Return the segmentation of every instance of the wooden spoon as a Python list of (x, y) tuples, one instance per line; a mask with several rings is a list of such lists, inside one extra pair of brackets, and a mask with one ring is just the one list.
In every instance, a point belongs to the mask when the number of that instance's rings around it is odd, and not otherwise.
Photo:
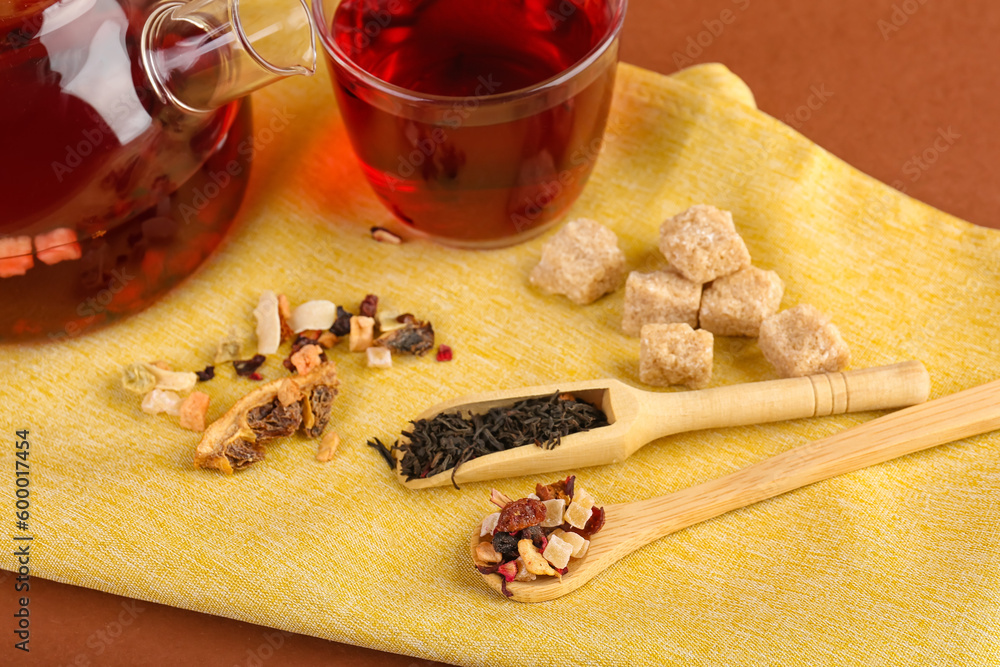
[[(558, 384), (468, 395), (439, 404), (418, 415), (417, 419), (428, 419), (442, 412), (483, 413), (494, 407), (512, 404), (523, 399), (548, 396), (556, 392), (569, 393), (605, 411), (610, 425), (566, 436), (557, 447), (548, 450), (535, 446), (523, 446), (475, 458), (459, 466), (453, 479), (458, 483), (567, 470), (612, 463), (625, 459), (647, 443), (666, 436), (684, 432), (907, 406), (925, 401), (929, 393), (929, 376), (919, 361), (908, 361), (891, 366), (690, 391), (661, 393), (643, 391), (612, 379)], [(428, 477), (407, 481), (397, 461), (397, 478), (406, 486), (414, 490), (451, 484), (452, 469)]]
[[(542, 576), (531, 582), (513, 582), (507, 585), (514, 601), (541, 602), (562, 596), (581, 586), (623, 557), (659, 538), (736, 509), (833, 477), (956, 440), (1000, 428), (1000, 380), (887, 415), (832, 436), (803, 445), (724, 477), (664, 496), (647, 500), (607, 506), (604, 527), (594, 538), (587, 553), (582, 559), (571, 561), (569, 572), (560, 579)], [(483, 575), (492, 588), (501, 590), (501, 575)], [(471, 544), (473, 551), (481, 539), (479, 525), (473, 533)]]

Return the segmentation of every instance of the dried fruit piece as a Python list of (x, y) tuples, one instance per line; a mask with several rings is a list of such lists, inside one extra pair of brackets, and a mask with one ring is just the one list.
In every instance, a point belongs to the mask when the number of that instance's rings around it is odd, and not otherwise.
[(280, 294), (277, 296), (278, 302), (278, 307), (280, 326), (280, 340), (279, 344), (283, 343), (291, 338), (294, 332), (289, 324), (291, 317), (291, 309), (289, 300), (285, 294)]
[(77, 234), (75, 230), (64, 227), (60, 227), (34, 237), (34, 242), (37, 256), (39, 260), (48, 265), (52, 265), (65, 260), (77, 260), (82, 256), (82, 250), (77, 240)]
[(516, 561), (510, 561), (499, 566), (496, 571), (499, 574), (503, 577), (505, 582), (509, 582), (514, 580), (518, 571), (518, 567)]
[(401, 237), (383, 227), (373, 226), (370, 230), (373, 239), (380, 242), (388, 243), (398, 245), (402, 243)]
[(321, 462), (326, 462), (331, 461), (341, 441), (339, 434), (335, 431), (331, 431), (322, 440), (316, 455), (316, 459)]
[(408, 321), (401, 327), (385, 333), (374, 341), (374, 345), (388, 348), (394, 352), (411, 354), (421, 356), (434, 347), (434, 332), (431, 323), (418, 321)]
[(313, 300), (302, 304), (295, 309), (291, 316), (290, 325), (295, 334), (308, 330), (327, 330), (334, 324), (337, 314), (337, 306), (332, 302), (325, 300)]
[(278, 299), (274, 292), (267, 290), (262, 293), (257, 306), (253, 312), (257, 322), (256, 332), (258, 341), (258, 354), (263, 355), (274, 354), (278, 349), (280, 342), (281, 326)]
[(566, 500), (560, 498), (542, 501), (546, 509), (546, 517), (540, 525), (543, 527), (559, 527), (563, 522), (563, 515), (566, 504)]
[(372, 345), (375, 320), (371, 317), (365, 316), (353, 316), (350, 321), (349, 348), (351, 352), (360, 352), (365, 350)]
[(339, 341), (338, 337), (329, 331), (324, 331), (317, 337), (316, 341), (323, 349), (330, 349)]
[(554, 567), (560, 569), (567, 567), (568, 563), (573, 551), (573, 546), (559, 537), (554, 535), (550, 537), (546, 546), (542, 551), (542, 556)]
[(205, 367), (202, 371), (196, 371), (195, 373), (199, 382), (205, 382), (213, 379), (215, 375), (215, 367), (210, 365)]
[(297, 383), (287, 377), (279, 383), (276, 397), (280, 405), (285, 406), (301, 401), (303, 394)]
[(370, 347), (366, 349), (367, 367), (388, 369), (392, 367), (392, 362), (391, 353), (389, 349), (381, 347)]
[(518, 542), (518, 551), (523, 561), (528, 572), (537, 575), (553, 576), (557, 573), (530, 540), (525, 539)]
[(237, 331), (236, 327), (232, 327), (227, 335), (218, 344), (213, 361), (216, 365), (241, 359), (242, 355), (243, 340)]
[(501, 492), (496, 489), (491, 489), (490, 502), (502, 509), (509, 505), (513, 500)]
[(561, 529), (557, 529), (550, 537), (550, 540), (557, 537), (571, 545), (572, 548), (571, 557), (576, 558), (580, 558), (585, 555), (589, 546), (590, 542), (578, 533), (574, 532), (566, 532)]
[(307, 436), (313, 438), (318, 437), (325, 428), (329, 420), (333, 402), (337, 394), (336, 385), (330, 386), (321, 383), (315, 386), (308, 395), (308, 400), (304, 401), (303, 422), (302, 426)]
[(453, 357), (453, 353), (451, 347), (443, 344), (438, 346), (438, 350), (436, 356), (436, 361), (440, 362), (445, 361), (451, 361)]
[(522, 558), (518, 557), (514, 562), (518, 567), (518, 572), (513, 581), (533, 581), (538, 578), (536, 575), (529, 572), (526, 567)]
[[(262, 443), (279, 435), (290, 434), (302, 425), (309, 437), (315, 437), (322, 431), (329, 419), (332, 404), (337, 392), (338, 382), (335, 363), (326, 362), (306, 376), (285, 378), (267, 383), (238, 400), (226, 414), (208, 426), (195, 452), (194, 465), (199, 468), (216, 468), (228, 474), (262, 459), (264, 455)], [(279, 391), (285, 381), (294, 382), (303, 395), (301, 401), (282, 406), (278, 397)], [(305, 423), (307, 414), (311, 419), (311, 426)]]
[(353, 316), (352, 314), (340, 306), (338, 306), (336, 319), (330, 328), (330, 332), (339, 337), (347, 336), (350, 332), (350, 322)]
[(276, 398), (269, 402), (255, 407), (249, 410), (246, 416), (246, 423), (255, 435), (255, 441), (259, 443), (269, 440), (290, 435), (296, 431), (301, 423), (303, 410), (301, 403), (292, 403), (288, 405), (282, 405), (279, 400)]
[(181, 427), (194, 431), (201, 432), (205, 430), (205, 418), (210, 402), (210, 397), (205, 393), (198, 391), (194, 391), (180, 404), (179, 413)]
[(368, 294), (363, 299), (359, 307), (359, 315), (366, 317), (375, 318), (378, 305), (378, 296), (374, 294)]
[(141, 410), (148, 414), (154, 415), (163, 412), (175, 416), (179, 414), (179, 407), (181, 403), (181, 397), (173, 391), (154, 389), (146, 394), (141, 404)]
[(260, 366), (266, 361), (266, 357), (262, 354), (258, 354), (250, 359), (233, 361), (233, 366), (238, 376), (245, 377), (252, 377)]
[(142, 363), (133, 363), (123, 368), (122, 379), (122, 384), (125, 389), (131, 392), (143, 395), (147, 394), (155, 388), (157, 380), (155, 375), (148, 369), (146, 364)]
[(23, 275), (34, 266), (34, 260), (32, 252), (32, 244), (30, 235), (13, 237), (0, 238), (0, 278), (4, 278)]
[(476, 546), (475, 558), (475, 562), (477, 566), (499, 563), (503, 560), (503, 556), (495, 550), (492, 544), (488, 542), (482, 542)]
[(497, 530), (510, 533), (516, 533), (528, 527), (541, 523), (545, 518), (545, 505), (539, 500), (524, 498), (508, 504), (501, 511), (497, 526)]
[(531, 540), (534, 545), (540, 549), (544, 549), (547, 544), (547, 538), (541, 526), (539, 525), (533, 525), (526, 528), (519, 532), (517, 536), (519, 540), (526, 539)]
[(306, 375), (321, 363), (322, 349), (319, 345), (313, 344), (307, 344), (290, 356), (290, 361), (299, 375)]
[(492, 536), (491, 544), (496, 551), (504, 555), (506, 559), (516, 559), (519, 555), (517, 545), (518, 539), (508, 533), (498, 531)]
[(198, 380), (197, 375), (193, 372), (177, 372), (166, 370), (151, 364), (145, 364), (146, 368), (155, 376), (157, 389), (185, 392), (189, 391), (194, 387)]
[(497, 522), (499, 518), (499, 512), (494, 512), (494, 513), (487, 515), (484, 519), (481, 525), (481, 531), (480, 536), (492, 535), (496, 528)]

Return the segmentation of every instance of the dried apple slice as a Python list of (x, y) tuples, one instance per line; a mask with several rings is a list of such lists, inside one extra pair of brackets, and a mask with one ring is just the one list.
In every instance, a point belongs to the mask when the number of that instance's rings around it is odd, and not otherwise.
[[(214, 468), (229, 474), (264, 459), (263, 442), (292, 434), (301, 428), (310, 437), (318, 437), (327, 425), (339, 382), (334, 362), (325, 362), (304, 376), (282, 378), (266, 383), (237, 401), (230, 410), (207, 428), (195, 451), (194, 464), (196, 468)], [(298, 392), (287, 383), (293, 383)]]

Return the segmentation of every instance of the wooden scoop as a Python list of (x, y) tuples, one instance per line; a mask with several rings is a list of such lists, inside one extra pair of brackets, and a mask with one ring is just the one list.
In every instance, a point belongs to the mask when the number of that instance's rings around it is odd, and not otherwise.
[[(454, 482), (459, 483), (568, 470), (613, 463), (625, 459), (647, 443), (666, 436), (684, 432), (907, 406), (925, 401), (929, 393), (929, 377), (923, 365), (916, 360), (883, 367), (682, 392), (658, 393), (639, 390), (613, 379), (558, 384), (468, 395), (439, 404), (423, 412), (417, 419), (428, 419), (442, 412), (485, 413), (493, 407), (509, 405), (524, 399), (549, 396), (557, 392), (569, 393), (603, 410), (610, 425), (567, 436), (551, 450), (529, 445), (481, 456), (461, 464), (455, 473)], [(397, 461), (398, 480), (412, 490), (451, 484), (452, 469), (424, 478), (407, 481)]]
[[(645, 545), (669, 534), (736, 509), (830, 478), (949, 442), (1000, 428), (1000, 380), (990, 383), (887, 415), (832, 436), (803, 445), (724, 477), (664, 496), (642, 501), (605, 506), (605, 527), (594, 537), (587, 553), (582, 559), (570, 561), (569, 572), (560, 579), (553, 577), (541, 577), (531, 582), (513, 582), (506, 585), (514, 601), (541, 602), (562, 596), (581, 586), (620, 559)], [(483, 575), (492, 588), (501, 590), (501, 575)], [(471, 547), (473, 551), (481, 538), (478, 524), (472, 535)]]

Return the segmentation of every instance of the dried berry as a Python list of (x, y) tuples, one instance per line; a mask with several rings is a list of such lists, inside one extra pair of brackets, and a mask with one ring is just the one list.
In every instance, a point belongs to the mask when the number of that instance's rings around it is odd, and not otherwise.
[(234, 368), (238, 376), (245, 377), (249, 377), (253, 375), (261, 365), (265, 362), (266, 358), (264, 354), (258, 354), (247, 360), (239, 360), (233, 361)]
[(527, 539), (531, 540), (535, 547), (542, 551), (547, 545), (547, 540), (542, 529), (539, 525), (533, 525), (522, 530), (518, 535), (518, 539)]
[(515, 562), (511, 561), (503, 564), (498, 567), (497, 572), (499, 574), (504, 578), (504, 582), (509, 582), (513, 581), (517, 574), (518, 569)]
[(347, 336), (350, 332), (350, 322), (353, 314), (347, 311), (342, 306), (337, 306), (337, 315), (335, 320), (329, 331), (339, 337)]
[(517, 538), (505, 532), (498, 531), (493, 535), (492, 544), (494, 549), (499, 553), (503, 555), (505, 561), (516, 559), (519, 555), (517, 545)]
[(211, 366), (206, 366), (204, 370), (200, 371), (195, 371), (199, 382), (203, 382), (208, 381), (213, 379), (215, 375), (215, 367), (210, 365)]
[(528, 498), (525, 498), (512, 502), (501, 510), (497, 526), (497, 531), (516, 533), (530, 526), (539, 524), (544, 520), (546, 512), (545, 506), (541, 501)]
[(367, 317), (375, 318), (378, 304), (378, 296), (373, 294), (368, 294), (362, 301), (359, 308), (359, 315)]
[(451, 361), (453, 357), (453, 353), (451, 348), (447, 345), (439, 345), (438, 350), (436, 355), (436, 359), (438, 362), (447, 361)]

